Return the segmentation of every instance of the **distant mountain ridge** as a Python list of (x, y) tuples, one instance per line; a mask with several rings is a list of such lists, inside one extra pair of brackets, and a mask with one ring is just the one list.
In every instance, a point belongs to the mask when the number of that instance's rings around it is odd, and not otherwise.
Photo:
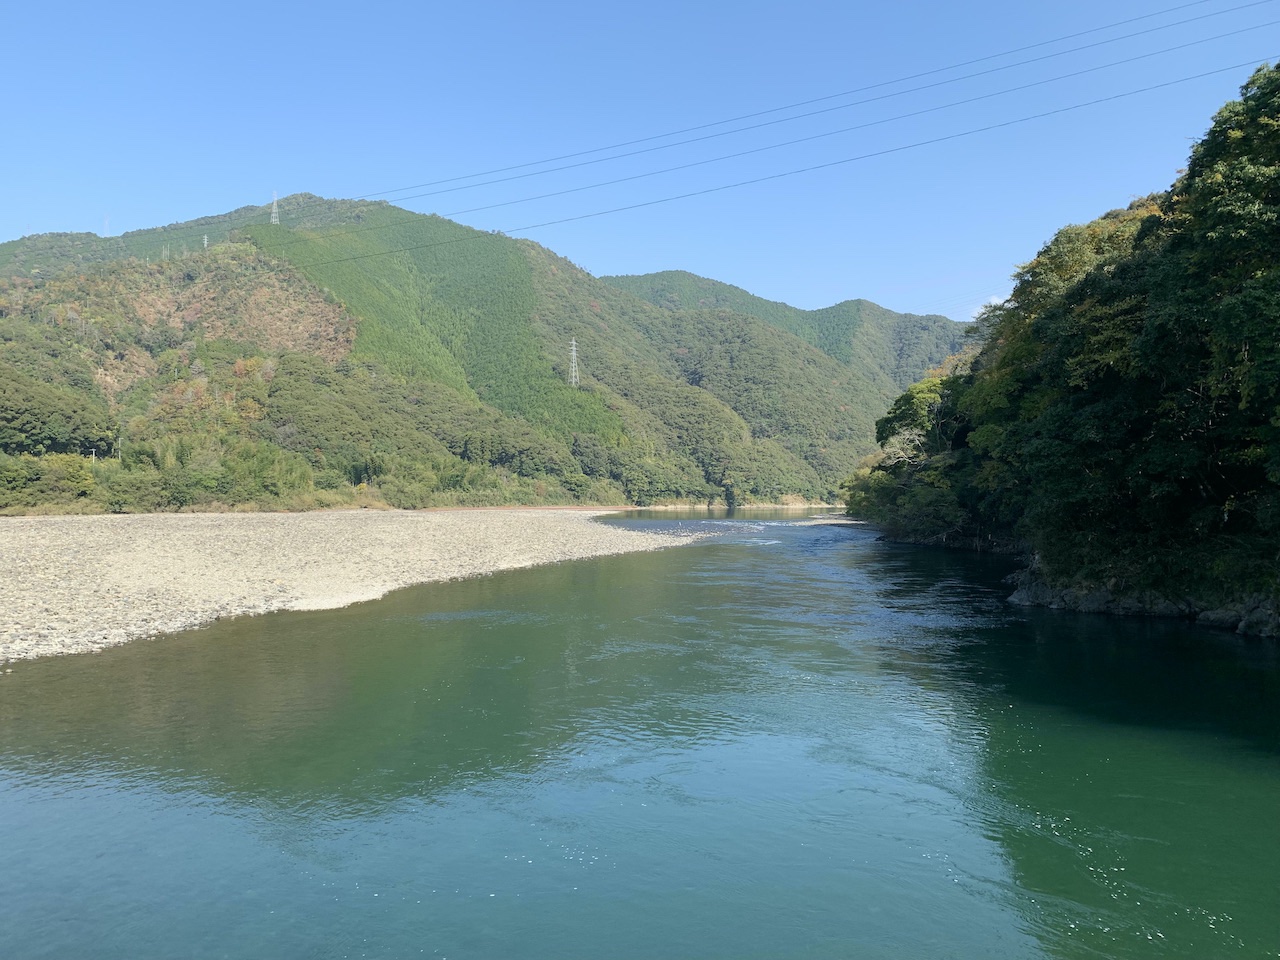
[[(873, 422), (900, 388), (955, 350), (960, 325), (938, 318), (913, 318), (858, 301), (813, 313), (763, 301), (733, 287), (683, 275), (720, 292), (715, 309), (670, 309), (589, 274), (539, 245), (376, 202), (328, 200), (304, 194), (280, 199), (278, 226), (266, 205), (106, 239), (87, 234), (40, 234), (0, 246), (0, 377), (50, 388), (0, 392), (0, 508), (26, 509), (48, 502), (112, 509), (169, 509), (205, 503), (303, 507), (365, 498), (397, 505), (521, 502), (775, 501), (787, 496), (829, 500), (859, 457), (873, 447)], [(579, 345), (581, 386), (568, 384), (568, 341)], [(88, 454), (88, 468), (66, 460)]]
[(819, 310), (804, 310), (787, 304), (763, 299), (735, 286), (682, 271), (665, 271), (652, 274), (604, 277), (600, 279), (668, 310), (722, 309), (757, 318), (797, 336), (844, 364), (864, 362), (867, 376), (876, 376), (877, 371), (888, 375), (891, 383), (900, 390), (914, 382), (913, 370), (926, 369), (960, 350), (966, 325), (942, 316), (897, 313), (865, 299), (848, 300)]
[[(206, 249), (206, 238), (210, 246), (227, 242), (241, 229), (255, 225), (271, 223), (271, 204), (257, 206), (250, 205), (222, 214), (104, 237), (93, 233), (54, 233), (36, 234), (0, 243), (0, 276), (26, 277), (55, 275), (64, 270), (134, 258), (144, 261), (160, 261), (166, 257), (176, 259)], [(279, 209), (294, 229), (315, 229), (360, 222), (349, 201), (331, 200), (304, 193), (279, 199)]]

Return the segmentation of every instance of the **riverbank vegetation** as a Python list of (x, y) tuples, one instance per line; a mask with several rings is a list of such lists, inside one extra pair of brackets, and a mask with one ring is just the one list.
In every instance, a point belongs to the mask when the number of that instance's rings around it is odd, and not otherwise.
[(1036, 575), (1054, 585), (1198, 598), (1206, 605), (1249, 594), (1275, 596), (1280, 584), (1280, 70), (1264, 66), (1217, 115), (1207, 135), (1193, 148), (1187, 169), (1167, 192), (1144, 198), (1084, 225), (1064, 227), (1018, 274), (1012, 296), (981, 315), (970, 355), (912, 385), (877, 423), (878, 450), (845, 484), (849, 513), (877, 522), (894, 538), (927, 543), (1025, 550), (1033, 556)]

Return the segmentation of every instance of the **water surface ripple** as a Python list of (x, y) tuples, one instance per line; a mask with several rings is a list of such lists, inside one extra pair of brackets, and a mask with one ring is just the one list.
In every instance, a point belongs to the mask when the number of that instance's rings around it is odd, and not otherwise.
[(781, 515), (711, 520), (663, 515), (624, 521), (642, 526), (706, 526), (717, 538), (664, 553), (613, 557), (414, 588), (344, 610), (259, 616), (89, 655), (16, 664), (0, 681), (0, 953), (11, 958), (512, 957), (535, 958), (1279, 957), (1280, 677), (1273, 648), (1185, 627), (1008, 608), (1001, 562), (877, 543), (864, 528), (800, 525)]

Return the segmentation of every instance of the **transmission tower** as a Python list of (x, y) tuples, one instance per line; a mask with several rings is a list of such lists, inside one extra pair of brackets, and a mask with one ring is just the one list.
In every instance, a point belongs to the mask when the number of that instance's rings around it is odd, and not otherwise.
[(279, 225), (280, 222), (277, 197), (276, 193), (273, 190), (273, 198), (270, 223), (273, 225)]
[(579, 379), (579, 375), (578, 360), (576, 338), (571, 339), (569, 382), (570, 386), (577, 388), (580, 384)]

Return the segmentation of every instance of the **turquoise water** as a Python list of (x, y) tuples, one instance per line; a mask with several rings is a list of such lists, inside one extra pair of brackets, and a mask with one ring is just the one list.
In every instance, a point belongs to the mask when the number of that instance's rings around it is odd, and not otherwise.
[(1274, 647), (1174, 625), (1009, 608), (999, 561), (877, 543), (869, 531), (749, 517), (714, 521), (666, 516), (627, 523), (708, 528), (719, 538), (666, 552), (600, 559), (411, 589), (342, 611), (257, 616), (91, 655), (16, 664), (0, 684), (0, 955), (17, 958), (506, 957), (536, 958), (1263, 957), (1280, 955), (1280, 682)]

